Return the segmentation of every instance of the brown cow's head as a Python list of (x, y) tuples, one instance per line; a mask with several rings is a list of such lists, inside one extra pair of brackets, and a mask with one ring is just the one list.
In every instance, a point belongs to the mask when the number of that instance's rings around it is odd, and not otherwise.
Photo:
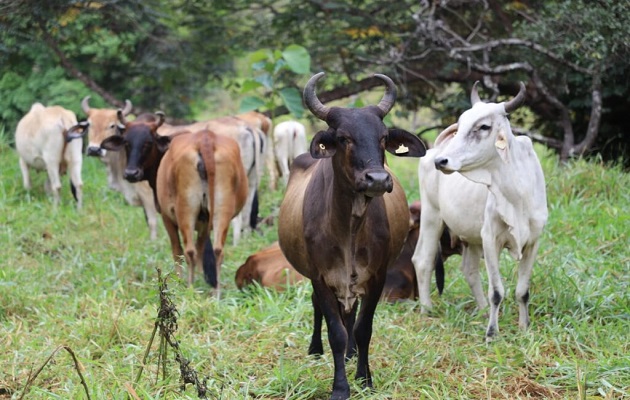
[(343, 179), (343, 183), (356, 192), (364, 194), (369, 197), (379, 196), (394, 189), (391, 176), (384, 168), (386, 150), (395, 155), (418, 157), (425, 155), (425, 147), (415, 135), (400, 129), (389, 129), (383, 124), (383, 119), (393, 106), (396, 98), (396, 87), (389, 77), (379, 74), (374, 75), (384, 81), (387, 88), (385, 94), (377, 106), (371, 106), (355, 109), (324, 106), (315, 94), (315, 84), (325, 74), (321, 72), (311, 77), (304, 90), (304, 101), (314, 115), (328, 124), (329, 130), (317, 132), (311, 143), (310, 152), (313, 158), (325, 158), (332, 157), (337, 179)]
[(141, 114), (136, 120), (129, 122), (126, 121), (122, 110), (118, 110), (118, 117), (119, 121), (118, 128), (122, 131), (122, 135), (118, 135), (110, 136), (101, 143), (101, 147), (107, 150), (118, 151), (124, 148), (127, 154), (127, 165), (124, 172), (124, 178), (131, 182), (136, 182), (147, 179), (145, 175), (145, 170), (151, 167), (155, 167), (170, 144), (170, 137), (166, 136), (158, 136), (157, 131), (164, 121), (164, 113), (159, 111), (154, 114)]
[[(86, 115), (90, 126), (88, 132), (88, 139), (87, 156), (104, 157), (107, 151), (101, 147), (101, 143), (107, 138), (120, 133), (117, 126), (118, 124), (117, 110), (113, 109), (97, 109), (89, 107), (89, 102), (90, 96), (86, 96), (81, 102), (82, 109)], [(125, 106), (122, 110), (123, 115), (126, 116), (132, 111), (132, 104), (129, 100), (125, 100)]]

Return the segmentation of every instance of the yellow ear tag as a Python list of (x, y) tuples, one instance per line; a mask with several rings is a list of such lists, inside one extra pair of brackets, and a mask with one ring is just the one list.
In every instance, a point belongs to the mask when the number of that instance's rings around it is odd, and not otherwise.
[(507, 146), (507, 142), (504, 138), (497, 140), (495, 143), (495, 147), (500, 150), (504, 150)]
[(401, 154), (409, 152), (409, 148), (405, 146), (402, 144), (400, 144), (398, 148), (395, 151), (396, 154)]
[(319, 146), (321, 150), (325, 150), (327, 148), (321, 143), (320, 142)]

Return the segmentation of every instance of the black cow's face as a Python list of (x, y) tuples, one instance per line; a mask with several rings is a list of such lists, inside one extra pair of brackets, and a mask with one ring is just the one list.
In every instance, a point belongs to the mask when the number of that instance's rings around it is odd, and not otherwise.
[(383, 123), (380, 111), (375, 107), (368, 107), (357, 109), (348, 109), (332, 107), (326, 120), (330, 129), (317, 133), (310, 145), (311, 155), (315, 158), (333, 157), (333, 161), (338, 179), (340, 172), (346, 185), (350, 186), (353, 191), (364, 194), (369, 197), (379, 196), (392, 191), (393, 187), (393, 179), (384, 167), (385, 161), (385, 150), (397, 155), (418, 157), (425, 154), (425, 148), (419, 139), (410, 133), (399, 129), (388, 129)]
[(135, 123), (132, 122), (127, 124), (123, 134), (119, 136), (112, 136), (106, 139), (102, 142), (101, 147), (108, 150), (117, 151), (124, 149), (127, 155), (127, 164), (124, 173), (124, 178), (130, 182), (138, 182), (147, 179), (145, 172), (148, 169), (157, 166), (160, 160), (160, 156), (167, 150), (170, 142), (170, 138), (165, 136), (158, 136), (155, 131), (155, 124)]

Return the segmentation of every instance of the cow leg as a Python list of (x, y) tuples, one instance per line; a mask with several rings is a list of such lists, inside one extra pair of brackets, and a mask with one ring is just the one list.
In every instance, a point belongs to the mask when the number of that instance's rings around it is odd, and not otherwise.
[(339, 306), (338, 301), (332, 290), (326, 286), (322, 279), (313, 279), (312, 283), (314, 291), (318, 300), (328, 328), (328, 337), (333, 356), (334, 366), (334, 373), (333, 388), (330, 400), (344, 400), (349, 398), (350, 394), (350, 390), (346, 375), (345, 364), (345, 352), (347, 347), (348, 335), (339, 311)]
[(321, 335), (323, 315), (315, 292), (314, 291), (311, 297), (314, 313), (314, 317), (313, 332), (310, 345), (309, 344), (308, 355), (316, 355), (318, 356), (323, 354), (323, 348), (322, 344)]
[(471, 290), (477, 304), (478, 310), (483, 310), (487, 308), (488, 304), (482, 287), (479, 270), (480, 261), (483, 250), (482, 246), (472, 245), (464, 245), (462, 253), (462, 257), (461, 270)]
[(490, 304), (490, 310), (489, 321), (486, 333), (486, 340), (489, 341), (499, 333), (498, 323), (499, 309), (501, 303), (504, 297), (504, 289), (499, 268), (499, 259), (500, 249), (494, 240), (490, 239), (491, 236), (484, 235), (484, 229), (482, 229), (482, 236), (484, 239), (488, 236), (489, 240), (484, 240), (483, 252), (488, 276), (488, 296)]
[(358, 356), (357, 369), (355, 379), (362, 381), (365, 388), (372, 388), (373, 384), (369, 364), (369, 347), (371, 339), (373, 327), (373, 320), (376, 308), (378, 304), (383, 289), (385, 278), (380, 279), (378, 278), (371, 280), (368, 290), (362, 300), (358, 319), (353, 331), (353, 336), (355, 336), (358, 349)]
[(444, 222), (438, 217), (438, 211), (433, 209), (428, 202), (423, 205), (423, 210), (421, 214), (420, 231), (421, 233), (412, 258), (418, 283), (418, 291), (421, 308), (421, 313), (428, 313), (432, 308), (432, 303), (430, 295), (430, 288), (431, 276), (439, 246), (439, 240), (444, 227)]
[(518, 280), (515, 295), (517, 301), (519, 305), (519, 327), (524, 330), (528, 328), (530, 322), (528, 309), (529, 299), (529, 285), (535, 259), (539, 245), (537, 240), (533, 245), (524, 247), (523, 256), (519, 263)]
[(29, 167), (24, 159), (20, 157), (19, 160), (19, 165), (22, 173), (23, 181), (23, 185), (26, 190), (30, 190), (31, 188), (31, 183), (29, 171)]
[(287, 157), (283, 157), (278, 159), (278, 163), (280, 167), (282, 179), (285, 187), (286, 187), (288, 183), (290, 168), (289, 170), (288, 159), (288, 154)]
[(346, 360), (348, 360), (357, 354), (357, 344), (355, 339), (354, 330), (358, 305), (359, 301), (356, 301), (353, 306), (352, 310), (347, 313), (341, 311), (344, 316), (344, 324), (349, 335), (347, 347), (346, 352)]
[(194, 239), (194, 222), (191, 221), (191, 216), (197, 214), (188, 209), (184, 214), (185, 207), (178, 206), (176, 210), (176, 216), (182, 236), (183, 245), (184, 249), (184, 253), (188, 267), (187, 283), (189, 287), (193, 285), (196, 265), (198, 257), (201, 253), (197, 253), (196, 243)]
[(181, 265), (183, 253), (179, 236), (178, 232), (178, 228), (176, 224), (168, 218), (163, 216), (163, 223), (167, 232), (171, 245), (172, 254), (175, 264), (176, 271), (179, 277), (182, 278), (182, 272)]
[(49, 182), (50, 182), (50, 189), (52, 193), (53, 197), (54, 205), (58, 206), (60, 199), (60, 194), (61, 184), (60, 180), (58, 160), (45, 159)]
[[(77, 208), (82, 209), (82, 188), (83, 184), (81, 176), (82, 161), (81, 157), (81, 142), (75, 140), (68, 144), (66, 151), (66, 158), (69, 168), (70, 182), (75, 188), (74, 192), (77, 203)], [(75, 147), (71, 147), (73, 144)]]
[[(233, 204), (223, 204), (216, 200), (215, 205), (213, 222), (214, 232), (214, 236), (213, 240), (216, 263), (216, 277), (217, 283), (216, 285), (215, 296), (220, 299), (221, 284), (220, 286), (220, 273), (224, 255), (223, 252), (224, 246), (226, 241), (230, 223), (230, 218), (234, 213)], [(226, 203), (230, 202), (226, 199)]]

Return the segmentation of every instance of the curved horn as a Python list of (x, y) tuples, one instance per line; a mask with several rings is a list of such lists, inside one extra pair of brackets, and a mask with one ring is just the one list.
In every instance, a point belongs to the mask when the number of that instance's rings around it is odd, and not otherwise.
[(159, 119), (156, 125), (155, 129), (159, 128), (164, 122), (165, 120), (165, 116), (164, 112), (160, 111), (156, 111), (155, 114), (156, 115), (157, 115)]
[(122, 109), (118, 109), (117, 112), (117, 116), (119, 121), (122, 125), (126, 125), (127, 123), (125, 116)]
[(504, 103), (505, 110), (508, 114), (520, 107), (523, 103), (525, 99), (526, 95), (526, 88), (523, 82), (521, 80), (520, 85), (519, 93), (514, 97), (514, 98)]
[(477, 103), (481, 101), (480, 96), (479, 98), (477, 86), (479, 83), (479, 81), (475, 81), (472, 88), (470, 97), (471, 103), (473, 106)]
[(89, 96), (85, 96), (81, 102), (81, 107), (85, 114), (89, 114), (90, 111), (89, 100), (91, 96), (87, 95)]
[(330, 110), (330, 108), (322, 104), (318, 98), (315, 92), (315, 87), (318, 80), (326, 73), (320, 72), (310, 78), (305, 87), (303, 93), (303, 98), (305, 103), (311, 112), (318, 118), (325, 121), (328, 114)]
[(126, 98), (124, 107), (122, 110), (123, 115), (125, 116), (129, 114), (131, 112), (133, 107), (131, 101), (127, 99)]
[(383, 97), (380, 101), (377, 106), (382, 112), (383, 117), (391, 110), (394, 105), (397, 95), (397, 91), (396, 87), (394, 83), (388, 76), (381, 74), (374, 74), (374, 76), (384, 81), (386, 85), (386, 91)]

